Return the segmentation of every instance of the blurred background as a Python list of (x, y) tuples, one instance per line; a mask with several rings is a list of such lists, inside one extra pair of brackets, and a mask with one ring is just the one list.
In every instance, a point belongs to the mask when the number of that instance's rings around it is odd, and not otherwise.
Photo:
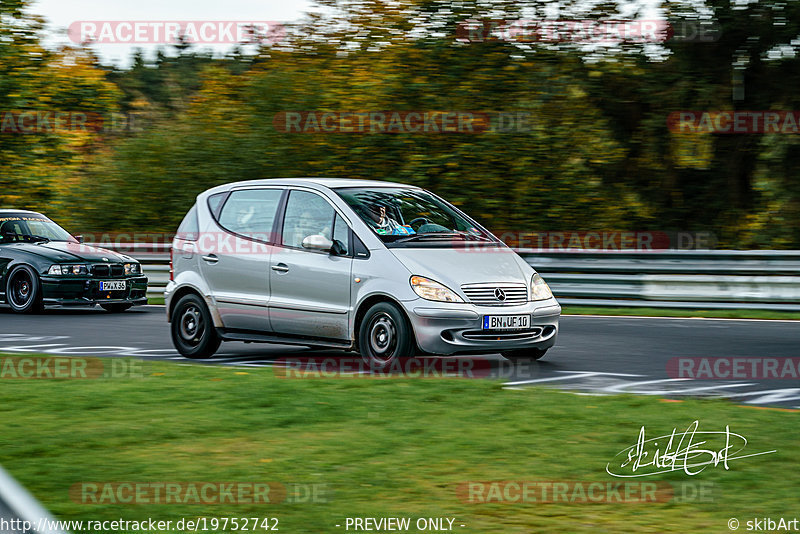
[[(791, 133), (694, 133), (669, 127), (669, 115), (686, 110), (797, 110), (800, 97), (800, 1), (679, 1), (647, 2), (553, 1), (321, 0), (309, 6), (308, 13), (285, 25), (280, 37), (253, 44), (210, 50), (185, 40), (133, 52), (128, 60), (111, 64), (96, 45), (55, 37), (41, 5), (25, 0), (1, 0), (0, 5), (0, 111), (6, 111), (0, 141), (0, 206), (40, 210), (74, 232), (172, 232), (198, 193), (219, 183), (271, 177), (326, 176), (392, 180), (426, 187), (459, 205), (497, 233), (608, 230), (710, 232), (718, 248), (789, 249), (800, 247), (800, 183), (797, 179), (800, 139)], [(389, 111), (525, 112), (529, 118), (525, 127), (479, 133), (289, 133), (276, 125), (276, 117), (291, 111)], [(612, 38), (530, 30), (545, 21), (658, 21), (656, 34)], [(29, 110), (83, 112), (104, 117), (102, 127), (21, 133), (10, 123)], [(98, 14), (75, 9), (73, 20), (95, 20)], [(232, 3), (224, 20), (241, 20), (238, 15)], [(275, 20), (267, 7), (259, 20)], [(153, 18), (142, 9), (134, 20)]]

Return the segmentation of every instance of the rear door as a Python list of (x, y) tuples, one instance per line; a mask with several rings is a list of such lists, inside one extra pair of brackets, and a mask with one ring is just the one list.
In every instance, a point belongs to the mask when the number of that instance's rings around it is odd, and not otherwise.
[(197, 242), (199, 251), (201, 271), (212, 292), (225, 328), (266, 331), (271, 330), (267, 305), (270, 293), (269, 265), (273, 232), (278, 208), (285, 190), (281, 188), (252, 188), (236, 190), (230, 193), (215, 220)]
[[(271, 295), (269, 303), (271, 325), (276, 333), (343, 340), (348, 339), (348, 326), (350, 307), (352, 256), (349, 251), (349, 230), (346, 222), (323, 196), (315, 192), (303, 190), (291, 190), (286, 203), (279, 246), (274, 247), (270, 262), (270, 277)], [(347, 251), (343, 256), (302, 248), (303, 239), (311, 235), (321, 235), (329, 239), (339, 239)]]

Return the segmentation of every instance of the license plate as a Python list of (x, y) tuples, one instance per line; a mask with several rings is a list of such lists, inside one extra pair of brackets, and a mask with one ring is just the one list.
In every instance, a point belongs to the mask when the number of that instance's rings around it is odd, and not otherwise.
[(100, 291), (124, 291), (126, 288), (126, 281), (100, 281)]
[(530, 315), (487, 315), (483, 317), (483, 329), (494, 330), (504, 330), (527, 329), (530, 325)]

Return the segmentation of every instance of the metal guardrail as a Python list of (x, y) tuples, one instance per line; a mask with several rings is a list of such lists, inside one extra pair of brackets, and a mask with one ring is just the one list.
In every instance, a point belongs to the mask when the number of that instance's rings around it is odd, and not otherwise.
[[(62, 527), (38, 501), (8, 473), (0, 466), (0, 524), (5, 525), (0, 532), (17, 534), (28, 534), (32, 532), (39, 534), (68, 534)], [(32, 528), (26, 530), (20, 526), (20, 522), (28, 522)]]
[(557, 249), (540, 250), (520, 249), (519, 253), (542, 274), (562, 304), (573, 305), (713, 309), (757, 309), (779, 311), (800, 311), (800, 251), (655, 250), (647, 251), (624, 251)]
[[(724, 309), (728, 308), (800, 311), (800, 251), (680, 250), (646, 250), (638, 251), (559, 249), (518, 249), (518, 253), (545, 278), (562, 304), (598, 306)], [(148, 297), (162, 296), (169, 277), (169, 244), (152, 244), (140, 243), (121, 246), (97, 245), (114, 250), (122, 250), (142, 262), (144, 271), (150, 280)]]

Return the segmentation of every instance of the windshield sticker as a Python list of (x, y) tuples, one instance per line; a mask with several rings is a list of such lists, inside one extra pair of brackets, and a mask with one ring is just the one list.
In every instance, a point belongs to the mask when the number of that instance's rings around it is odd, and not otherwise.
[(26, 221), (45, 222), (49, 222), (47, 219), (31, 217), (6, 217), (4, 218), (0, 218), (0, 222), (13, 221)]

